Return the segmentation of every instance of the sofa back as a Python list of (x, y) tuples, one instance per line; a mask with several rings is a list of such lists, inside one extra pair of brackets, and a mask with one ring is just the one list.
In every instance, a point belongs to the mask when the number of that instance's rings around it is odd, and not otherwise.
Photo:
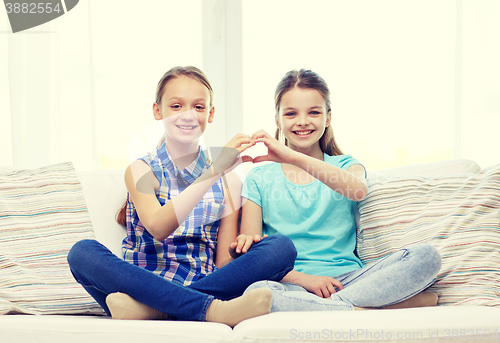
[(127, 192), (124, 180), (124, 171), (112, 170), (100, 170), (98, 171), (86, 171), (77, 173), (82, 186), (87, 206), (91, 219), (96, 239), (110, 249), (117, 256), (121, 257), (121, 245), (122, 241), (126, 236), (126, 228), (117, 223), (115, 219), (116, 212), (119, 210), (125, 201)]
[[(78, 172), (78, 176), (81, 182), (92, 223), (96, 239), (109, 248), (112, 252), (121, 257), (121, 242), (126, 236), (126, 228), (118, 224), (115, 219), (116, 213), (123, 204), (126, 199), (126, 189), (124, 181), (124, 171), (118, 170), (101, 170), (97, 171), (86, 171)], [(372, 172), (368, 172), (368, 178), (374, 178), (378, 175), (385, 176), (408, 176), (417, 175), (427, 177), (450, 174), (477, 173), (481, 169), (479, 165), (472, 161), (464, 159), (454, 159), (443, 161), (405, 166), (393, 168)]]

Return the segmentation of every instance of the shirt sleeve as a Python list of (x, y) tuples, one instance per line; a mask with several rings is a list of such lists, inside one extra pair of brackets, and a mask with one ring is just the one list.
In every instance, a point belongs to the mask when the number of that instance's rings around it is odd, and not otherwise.
[(337, 155), (339, 156), (334, 156), (339, 159), (335, 162), (336, 166), (344, 170), (346, 170), (353, 165), (354, 165), (358, 164), (362, 166), (365, 171), (365, 179), (367, 176), (366, 168), (357, 160), (350, 155)]
[(248, 173), (245, 179), (243, 186), (242, 192), (242, 196), (252, 201), (261, 207), (262, 207), (262, 196), (259, 187), (260, 171), (260, 167), (255, 167)]

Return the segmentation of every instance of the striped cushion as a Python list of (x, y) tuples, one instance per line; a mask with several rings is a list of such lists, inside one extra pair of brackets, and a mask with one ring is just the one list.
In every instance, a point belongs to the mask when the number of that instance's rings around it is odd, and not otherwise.
[(66, 258), (68, 252), (72, 245), (79, 240), (93, 237), (93, 232), (79, 180), (71, 162), (30, 170), (0, 170), (0, 314), (13, 313), (40, 314), (103, 314), (101, 308), (74, 279), (69, 269)]
[(360, 221), (358, 236), (358, 253), (363, 262), (369, 264), (401, 248), (421, 243), (427, 243), (436, 247), (442, 256), (442, 268), (435, 284), (430, 288), (439, 295), (439, 305), (479, 305), (500, 306), (500, 164), (483, 170), (475, 174), (451, 175), (427, 178), (421, 177), (379, 177), (369, 180), (369, 192), (367, 197), (359, 203)]

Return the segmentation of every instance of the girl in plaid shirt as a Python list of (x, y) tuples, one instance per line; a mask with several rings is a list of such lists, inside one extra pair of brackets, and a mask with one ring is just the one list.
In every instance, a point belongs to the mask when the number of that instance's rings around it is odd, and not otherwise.
[(128, 192), (127, 200), (117, 219), (127, 226), (127, 236), (123, 242), (124, 261), (118, 258), (97, 241), (87, 240), (76, 243), (68, 255), (70, 267), (76, 279), (114, 319), (159, 319), (171, 317), (187, 320), (202, 320), (220, 322), (233, 326), (242, 320), (270, 312), (271, 292), (267, 289), (259, 289), (242, 295), (246, 287), (256, 281), (269, 279), (279, 281), (293, 268), (296, 252), (290, 240), (284, 236), (269, 237), (237, 235), (241, 188), (241, 181), (231, 170), (240, 163), (253, 160), (249, 157), (238, 155), (256, 143), (248, 135), (238, 134), (229, 141), (213, 164), (200, 148), (199, 139), (209, 123), (213, 121), (215, 110), (212, 104), (212, 89), (204, 74), (195, 67), (176, 67), (167, 72), (158, 84), (153, 111), (155, 119), (164, 121), (166, 139), (156, 151), (132, 163), (125, 172), (125, 180)]

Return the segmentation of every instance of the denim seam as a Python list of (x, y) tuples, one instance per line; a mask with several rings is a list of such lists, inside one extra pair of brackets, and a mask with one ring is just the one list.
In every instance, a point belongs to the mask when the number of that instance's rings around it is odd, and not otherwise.
[(208, 295), (207, 299), (204, 304), (201, 312), (199, 320), (202, 321), (206, 321), (206, 314), (208, 310), (209, 306), (210, 306), (214, 299), (214, 296), (210, 295)]
[(77, 281), (82, 287), (86, 288), (90, 288), (98, 291), (104, 294), (108, 294), (109, 295), (108, 293), (99, 288), (94, 285), (88, 285), (83, 283), (78, 280)]

